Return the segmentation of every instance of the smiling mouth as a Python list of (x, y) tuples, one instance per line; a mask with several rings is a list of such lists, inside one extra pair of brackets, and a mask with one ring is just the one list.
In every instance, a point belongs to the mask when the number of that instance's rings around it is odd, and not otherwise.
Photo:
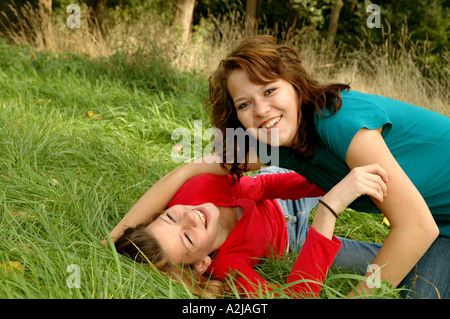
[(193, 210), (200, 218), (203, 223), (205, 228), (206, 228), (207, 224), (207, 217), (206, 213), (198, 209), (193, 209)]
[(281, 120), (282, 116), (278, 116), (270, 119), (262, 123), (259, 127), (260, 128), (262, 128), (269, 129), (273, 127)]

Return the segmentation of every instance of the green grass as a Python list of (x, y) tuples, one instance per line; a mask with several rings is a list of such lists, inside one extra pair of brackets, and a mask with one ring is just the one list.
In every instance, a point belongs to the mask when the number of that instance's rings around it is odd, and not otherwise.
[[(91, 58), (86, 56), (67, 54), (54, 55), (43, 53), (35, 56), (25, 47), (10, 47), (0, 40), (0, 265), (0, 298), (195, 298), (190, 289), (172, 282), (160, 273), (118, 255), (113, 249), (104, 247), (100, 241), (152, 184), (178, 165), (170, 161), (171, 150), (176, 141), (171, 141), (171, 132), (178, 127), (192, 128), (193, 120), (203, 119), (204, 127), (209, 121), (201, 106), (207, 94), (207, 80), (197, 74), (176, 72), (163, 62), (139, 52), (133, 56), (117, 54), (107, 58)], [(337, 234), (358, 240), (382, 241), (388, 231), (380, 217), (348, 211), (339, 220)], [(326, 282), (322, 298), (341, 298), (358, 282), (355, 276), (333, 270)], [(296, 256), (290, 256), (285, 260), (264, 262), (258, 270), (267, 277), (282, 283)], [(69, 288), (67, 281), (73, 273), (66, 268), (74, 263), (80, 270), (80, 288)], [(395, 290), (386, 288), (382, 297), (398, 297)], [(22, 268), (15, 271), (15, 267), (4, 268), (9, 262), (19, 262)]]

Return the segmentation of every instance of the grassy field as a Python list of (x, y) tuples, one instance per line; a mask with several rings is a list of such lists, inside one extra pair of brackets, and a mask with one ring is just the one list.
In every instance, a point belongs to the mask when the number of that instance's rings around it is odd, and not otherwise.
[[(128, 210), (151, 185), (177, 165), (170, 158), (172, 147), (177, 142), (171, 140), (171, 132), (178, 127), (192, 128), (194, 120), (203, 120), (205, 127), (208, 119), (201, 106), (207, 95), (207, 79), (192, 72), (179, 72), (164, 62), (138, 52), (132, 56), (117, 53), (108, 57), (93, 58), (88, 56), (71, 54), (31, 53), (27, 46), (12, 47), (0, 40), (0, 294), (0, 298), (196, 298), (188, 287), (180, 286), (159, 273), (119, 256), (113, 249), (104, 247), (100, 242)], [(346, 211), (339, 220), (336, 234), (355, 239), (382, 242), (389, 231), (379, 216)], [(341, 298), (357, 283), (357, 276), (333, 270), (327, 280), (321, 298)], [(285, 261), (264, 261), (259, 271), (272, 281), (282, 283), (296, 257), (289, 256)], [(384, 286), (378, 295), (371, 297), (398, 298), (398, 291)]]

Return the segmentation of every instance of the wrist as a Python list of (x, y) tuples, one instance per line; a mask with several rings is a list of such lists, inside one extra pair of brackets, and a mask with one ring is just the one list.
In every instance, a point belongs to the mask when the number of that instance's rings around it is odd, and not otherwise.
[(320, 199), (319, 202), (321, 204), (333, 215), (334, 215), (335, 218), (338, 219), (338, 213), (336, 213), (332, 207), (327, 204), (327, 203)]
[(338, 215), (346, 208), (346, 205), (342, 204), (341, 200), (336, 196), (330, 193), (328, 193), (322, 197), (321, 201), (325, 203), (330, 207), (326, 209), (330, 209), (333, 211)]
[(321, 234), (329, 239), (331, 239), (333, 235), (336, 221), (336, 218), (324, 205), (320, 204), (319, 205), (311, 225), (315, 230)]

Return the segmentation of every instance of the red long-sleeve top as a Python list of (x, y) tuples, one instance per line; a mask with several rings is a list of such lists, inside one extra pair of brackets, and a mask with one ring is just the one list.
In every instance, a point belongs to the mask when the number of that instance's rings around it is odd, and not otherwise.
[[(267, 175), (259, 175), (255, 177), (243, 176), (238, 183), (232, 184), (231, 176), (220, 176), (207, 174), (198, 176), (188, 181), (177, 193), (169, 204), (169, 207), (177, 204), (196, 205), (208, 202), (212, 203), (219, 207), (239, 207), (243, 208), (243, 214), (226, 240), (216, 252), (208, 271), (215, 278), (225, 278), (230, 272), (234, 274), (237, 284), (251, 297), (257, 296), (258, 291), (268, 292), (274, 288), (271, 284), (255, 271), (254, 267), (265, 257), (271, 256), (277, 259), (286, 253), (288, 240), (286, 221), (282, 211), (276, 199), (298, 199), (304, 197), (314, 197), (324, 195), (324, 191), (308, 181), (298, 173), (290, 172)], [(307, 237), (298, 257), (288, 278), (287, 283), (294, 283), (285, 291), (295, 297), (317, 296), (320, 292), (321, 286), (332, 263), (342, 244), (336, 237), (329, 239), (317, 232), (314, 228), (310, 227)]]

